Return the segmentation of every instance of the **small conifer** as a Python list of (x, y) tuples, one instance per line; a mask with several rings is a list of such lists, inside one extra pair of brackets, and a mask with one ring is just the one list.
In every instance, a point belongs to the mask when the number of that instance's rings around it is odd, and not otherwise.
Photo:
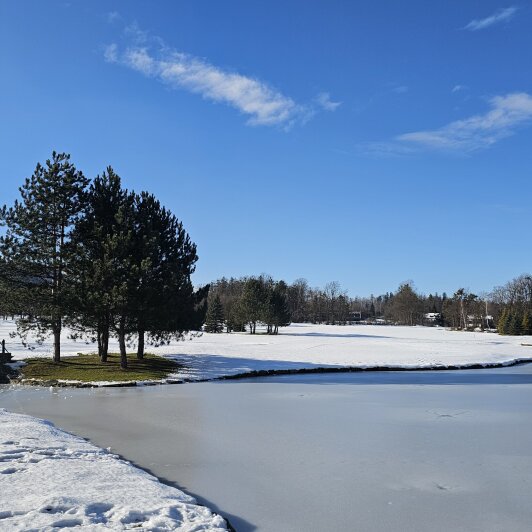
[(223, 306), (218, 295), (217, 295), (209, 301), (207, 312), (204, 330), (207, 332), (214, 333), (219, 333), (223, 332), (224, 324), (224, 311)]
[(523, 335), (532, 335), (532, 315), (529, 313), (525, 312), (523, 316), (522, 324), (521, 326)]
[(510, 334), (509, 333), (509, 324), (510, 314), (508, 310), (504, 309), (498, 321), (497, 326), (499, 334), (504, 335)]

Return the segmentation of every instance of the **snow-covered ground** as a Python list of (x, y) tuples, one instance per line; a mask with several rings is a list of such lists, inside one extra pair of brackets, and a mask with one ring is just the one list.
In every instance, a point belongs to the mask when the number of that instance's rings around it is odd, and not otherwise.
[[(377, 325), (354, 325), (350, 326), (294, 324), (282, 329), (278, 335), (235, 333), (210, 334), (206, 333), (159, 347), (147, 347), (149, 351), (160, 355), (171, 356), (184, 365), (180, 373), (172, 375), (173, 379), (202, 380), (263, 370), (290, 370), (306, 368), (335, 367), (381, 367), (422, 368), (442, 366), (467, 366), (473, 364), (508, 364), (521, 359), (532, 359), (532, 347), (520, 345), (532, 343), (532, 336), (502, 336), (492, 333), (452, 331), (437, 327), (401, 327)], [(9, 333), (17, 329), (12, 321), (0, 321), (0, 338), (5, 338), (16, 360), (37, 356), (52, 356), (52, 340), (48, 340), (41, 346), (33, 344), (33, 351), (23, 346), (19, 339), (9, 338)], [(97, 348), (93, 343), (69, 340), (67, 330), (63, 335), (62, 354), (91, 353)], [(114, 339), (109, 347), (113, 352), (118, 350), (118, 343)]]
[[(453, 331), (432, 327), (373, 326), (365, 325), (341, 326), (295, 324), (281, 329), (279, 336), (270, 336), (263, 334), (251, 335), (243, 333), (204, 334), (182, 341), (176, 341), (167, 346), (146, 348), (152, 353), (175, 357), (183, 366), (183, 370), (171, 377), (177, 379), (201, 380), (262, 370), (287, 370), (326, 367), (382, 367), (423, 368), (441, 366), (467, 366), (473, 364), (508, 364), (521, 359), (532, 359), (532, 347), (520, 345), (532, 342), (532, 337), (520, 337), (501, 336), (491, 333)], [(4, 338), (17, 361), (32, 356), (51, 356), (52, 344), (50, 340), (32, 350), (28, 350), (18, 339), (11, 339), (8, 334), (16, 329), (12, 321), (0, 321), (0, 338)], [(64, 332), (62, 350), (63, 355), (95, 352), (95, 344), (68, 340), (68, 330)], [(113, 352), (118, 350), (117, 343), (113, 340), (110, 347)]]
[(158, 479), (110, 453), (93, 445), (82, 439), (55, 428), (51, 423), (28, 416), (8, 412), (0, 408), (0, 530), (56, 530), (61, 528), (78, 527), (90, 531), (139, 529), (152, 531), (179, 530), (191, 532), (228, 530), (224, 520), (204, 506), (197, 505), (195, 500), (178, 489), (161, 484)]

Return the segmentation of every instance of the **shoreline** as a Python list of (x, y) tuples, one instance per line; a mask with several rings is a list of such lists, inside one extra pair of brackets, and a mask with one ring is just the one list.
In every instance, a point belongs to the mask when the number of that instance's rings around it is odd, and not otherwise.
[[(160, 478), (122, 455), (93, 443), (91, 439), (59, 427), (53, 422), (43, 417), (13, 412), (0, 407), (0, 432), (3, 436), (0, 446), (3, 457), (0, 483), (8, 482), (1, 491), (2, 510), (0, 520), (6, 524), (26, 528), (29, 523), (37, 522), (39, 528), (81, 526), (109, 526), (113, 529), (127, 529), (130, 524), (138, 526), (176, 526), (178, 530), (191, 530), (199, 526), (206, 530), (235, 532), (234, 528), (221, 513), (202, 503), (175, 484)], [(38, 494), (28, 490), (27, 481), (31, 477), (37, 477), (47, 484), (47, 489)], [(101, 498), (102, 488), (108, 488), (109, 478), (115, 478), (118, 488), (106, 492), (105, 501)], [(143, 495), (139, 497), (137, 488), (140, 484)], [(58, 461), (64, 465), (58, 470), (55, 465)]]
[(394, 365), (360, 366), (346, 366), (330, 367), (326, 366), (309, 368), (273, 369), (265, 369), (255, 370), (229, 375), (222, 375), (217, 377), (192, 379), (183, 378), (177, 379), (170, 378), (153, 381), (119, 381), (99, 382), (63, 381), (51, 379), (41, 381), (33, 379), (12, 380), (8, 385), (53, 387), (64, 388), (103, 388), (136, 387), (199, 383), (259, 378), (273, 376), (308, 374), (314, 374), (379, 372), (417, 372), (440, 371), (455, 371), (502, 368), (528, 364), (532, 362), (532, 356), (517, 358), (499, 362), (478, 362), (446, 365), (440, 364), (426, 365), (414, 367)]

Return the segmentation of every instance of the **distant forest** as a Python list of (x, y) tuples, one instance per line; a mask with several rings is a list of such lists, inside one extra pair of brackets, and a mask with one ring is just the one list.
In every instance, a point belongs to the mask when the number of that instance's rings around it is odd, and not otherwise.
[(459, 330), (498, 330), (501, 334), (514, 335), (532, 335), (532, 275), (523, 275), (483, 296), (476, 295), (463, 288), (459, 288), (451, 295), (434, 293), (429, 295), (419, 294), (411, 281), (402, 283), (396, 291), (370, 297), (350, 297), (338, 282), (329, 282), (322, 288), (312, 288), (305, 279), (299, 279), (290, 284), (283, 281), (275, 281), (265, 274), (257, 277), (223, 278), (210, 284), (205, 329), (210, 332), (248, 331), (253, 334), (258, 322), (266, 324), (268, 333), (275, 334), (280, 326), (285, 326), (291, 322), (342, 325), (354, 323), (443, 326)]

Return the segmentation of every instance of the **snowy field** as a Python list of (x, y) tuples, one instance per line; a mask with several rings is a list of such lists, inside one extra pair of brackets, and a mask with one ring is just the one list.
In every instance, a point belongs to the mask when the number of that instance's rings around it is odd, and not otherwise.
[[(171, 378), (178, 379), (201, 380), (262, 370), (286, 370), (327, 367), (399, 367), (412, 369), (445, 366), (467, 366), (473, 364), (509, 364), (517, 360), (532, 359), (532, 348), (520, 343), (532, 343), (532, 337), (507, 337), (492, 333), (450, 331), (443, 328), (357, 325), (351, 326), (336, 326), (301, 324), (295, 324), (280, 330), (279, 336), (270, 336), (263, 334), (251, 335), (243, 333), (204, 334), (157, 348), (149, 346), (147, 350), (156, 354), (171, 356), (183, 364), (183, 370)], [(9, 333), (16, 330), (13, 321), (0, 321), (0, 337), (5, 339), (16, 360), (37, 356), (51, 356), (52, 348), (51, 339), (31, 350), (23, 346), (19, 339), (9, 338)], [(95, 352), (95, 344), (70, 340), (66, 330), (63, 336), (62, 355)], [(118, 351), (117, 341), (113, 340), (110, 346), (111, 351)]]
[(196, 504), (194, 499), (179, 490), (162, 484), (154, 477), (106, 451), (94, 446), (82, 439), (57, 429), (48, 422), (0, 409), (0, 530), (57, 530), (61, 528), (80, 527), (90, 531), (140, 529), (154, 531), (173, 530), (177, 529), (190, 532), (227, 530), (225, 521), (205, 507)]

